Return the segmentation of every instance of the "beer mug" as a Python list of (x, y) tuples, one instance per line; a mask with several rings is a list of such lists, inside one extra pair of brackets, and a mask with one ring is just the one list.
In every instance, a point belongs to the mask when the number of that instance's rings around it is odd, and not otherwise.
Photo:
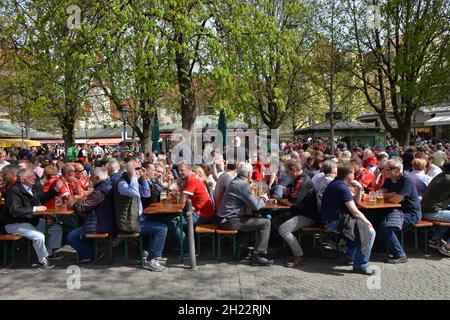
[(369, 192), (369, 204), (372, 205), (376, 205), (377, 201), (377, 193), (373, 191)]
[(163, 190), (160, 194), (160, 201), (162, 206), (165, 207), (167, 204), (167, 193), (164, 191)]

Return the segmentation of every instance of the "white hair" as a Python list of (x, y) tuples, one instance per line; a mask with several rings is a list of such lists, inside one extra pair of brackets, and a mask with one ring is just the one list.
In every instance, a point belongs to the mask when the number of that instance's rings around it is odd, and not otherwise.
[(101, 181), (105, 180), (109, 178), (107, 171), (102, 168), (96, 168), (94, 171), (93, 176), (98, 177), (99, 180)]
[(237, 176), (242, 177), (248, 177), (252, 174), (253, 168), (251, 164), (246, 162), (242, 162), (238, 165), (237, 172)]
[(108, 163), (109, 168), (114, 172), (115, 171), (120, 171), (120, 164), (117, 159), (112, 158), (112, 159), (109, 160)]

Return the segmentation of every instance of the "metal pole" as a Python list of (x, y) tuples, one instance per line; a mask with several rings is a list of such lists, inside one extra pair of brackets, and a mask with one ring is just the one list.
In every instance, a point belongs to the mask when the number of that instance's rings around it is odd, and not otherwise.
[(192, 213), (192, 204), (190, 200), (187, 200), (186, 205), (186, 213), (188, 221), (188, 232), (189, 250), (190, 254), (191, 268), (192, 270), (196, 270), (197, 266), (196, 265), (196, 257), (194, 237), (194, 231)]

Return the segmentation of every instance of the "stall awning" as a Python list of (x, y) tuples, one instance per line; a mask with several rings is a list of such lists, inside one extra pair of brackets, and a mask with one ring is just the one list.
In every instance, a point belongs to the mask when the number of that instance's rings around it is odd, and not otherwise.
[(122, 138), (90, 138), (87, 143), (90, 144), (94, 144), (98, 142), (101, 145), (116, 145), (122, 142), (123, 141)]
[[(21, 146), (22, 142), (22, 140), (20, 139), (0, 139), (0, 147), (11, 147), (14, 145)], [(36, 141), (24, 139), (24, 143), (26, 144), (27, 148), (29, 148), (33, 146), (41, 146), (41, 143), (38, 141)]]
[(442, 114), (438, 116), (436, 116), (424, 122), (425, 126), (431, 126), (446, 125), (450, 125), (450, 114)]

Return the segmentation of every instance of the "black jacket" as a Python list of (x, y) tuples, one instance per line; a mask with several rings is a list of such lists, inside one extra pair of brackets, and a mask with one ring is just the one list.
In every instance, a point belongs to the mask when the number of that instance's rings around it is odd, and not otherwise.
[[(307, 173), (303, 172), (301, 176), (301, 182), (292, 207), (291, 208), (291, 213), (294, 215), (302, 215), (311, 219), (317, 222), (321, 221), (320, 220), (320, 216), (318, 212), (317, 199), (316, 191), (312, 182)], [(292, 189), (296, 188), (295, 187), (297, 180), (292, 182)]]
[(94, 190), (89, 197), (84, 200), (75, 202), (73, 208), (80, 214), (87, 217), (83, 226), (83, 234), (88, 233), (115, 233), (115, 223), (113, 201), (113, 192), (111, 180), (105, 180), (98, 183), (94, 188)]
[(33, 206), (41, 206), (59, 193), (54, 189), (50, 190), (44, 194), (41, 184), (36, 184), (32, 186), (33, 196), (26, 191), (22, 184), (17, 183), (8, 188), (7, 192), (5, 212), (5, 218), (4, 225), (16, 223), (30, 223), (36, 226), (39, 220), (39, 216), (33, 215)]
[(343, 228), (342, 232), (343, 236), (352, 241), (358, 241), (361, 245), (361, 252), (364, 256), (368, 256), (369, 252), (369, 243), (370, 233), (368, 224), (363, 220), (355, 218), (351, 215), (347, 213), (345, 214), (341, 214), (340, 218), (342, 222), (342, 228)]

